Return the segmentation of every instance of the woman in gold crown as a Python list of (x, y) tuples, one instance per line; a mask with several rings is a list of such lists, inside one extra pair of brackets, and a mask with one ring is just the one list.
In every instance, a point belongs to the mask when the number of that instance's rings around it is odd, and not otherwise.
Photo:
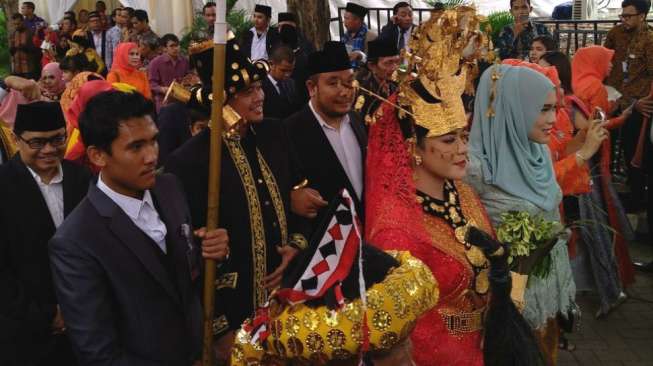
[[(409, 67), (418, 73), (401, 81), (399, 94), (394, 96), (377, 111), (375, 124), (371, 125), (366, 168), (366, 240), (385, 250), (407, 250), (429, 267), (439, 286), (440, 298), (436, 306), (419, 319), (411, 337), (416, 365), (534, 365), (539, 362), (532, 335), (509, 298), (510, 284), (506, 255), (502, 246), (492, 239), (493, 229), (481, 203), (472, 188), (463, 182), (467, 170), (468, 139), (467, 124), (461, 96), (465, 88), (467, 76), (474, 66), (465, 60), (467, 45), (477, 40), (469, 31), (477, 20), (470, 8), (462, 7), (435, 14), (419, 28), (411, 41), (412, 56)], [(484, 326), (489, 320), (501, 326), (492, 332)], [(487, 352), (482, 347), (489, 342), (499, 345)]]

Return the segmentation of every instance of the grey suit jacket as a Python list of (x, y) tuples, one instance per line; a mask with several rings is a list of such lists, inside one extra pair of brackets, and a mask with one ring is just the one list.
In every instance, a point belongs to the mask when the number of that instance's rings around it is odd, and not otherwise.
[(56, 292), (70, 338), (81, 365), (118, 365), (122, 366), (177, 365), (190, 365), (201, 356), (201, 309), (196, 285), (199, 275), (200, 251), (193, 242), (190, 215), (180, 187), (174, 176), (166, 174), (158, 177), (155, 187), (151, 191), (158, 212), (167, 227), (167, 255), (163, 253), (149, 237), (141, 231), (117, 205), (92, 183), (88, 195), (68, 217), (51, 240), (49, 246), (51, 264)]

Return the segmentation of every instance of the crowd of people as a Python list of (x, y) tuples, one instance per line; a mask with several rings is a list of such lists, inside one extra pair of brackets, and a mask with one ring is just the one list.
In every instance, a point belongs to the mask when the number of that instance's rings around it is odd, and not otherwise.
[[(7, 366), (74, 365), (199, 365), (202, 352), (202, 290), (206, 258), (216, 262), (215, 302), (210, 319), (216, 365), (234, 365), (557, 365), (558, 352), (571, 352), (576, 347), (564, 335), (576, 329), (581, 315), (604, 317), (626, 300), (636, 276), (628, 244), (636, 238), (625, 210), (647, 211), (649, 229), (653, 227), (650, 197), (653, 157), (653, 30), (647, 23), (650, 0), (623, 0), (619, 24), (609, 31), (604, 45), (591, 45), (565, 55), (545, 26), (531, 19), (531, 0), (509, 0), (514, 22), (502, 29), (494, 46), (480, 28), (481, 19), (472, 7), (435, 5), (428, 19), (416, 25), (410, 3), (397, 2), (388, 23), (377, 34), (366, 26), (367, 7), (347, 2), (342, 39), (315, 47), (300, 29), (296, 14), (281, 11), (274, 26), (271, 7), (257, 4), (252, 11), (253, 28), (239, 35), (228, 34), (224, 75), (224, 131), (221, 141), (217, 229), (207, 229), (211, 160), (210, 124), (216, 3), (209, 2), (202, 8), (207, 37), (182, 50), (177, 34), (157, 35), (150, 27), (146, 10), (120, 7), (109, 13), (103, 0), (91, 11), (68, 12), (57, 24), (47, 25), (28, 1), (11, 18), (11, 74), (0, 83), (0, 362)], [(632, 200), (625, 202), (614, 186), (615, 165), (624, 163)], [(580, 309), (575, 301), (579, 290), (598, 293), (596, 309)]]

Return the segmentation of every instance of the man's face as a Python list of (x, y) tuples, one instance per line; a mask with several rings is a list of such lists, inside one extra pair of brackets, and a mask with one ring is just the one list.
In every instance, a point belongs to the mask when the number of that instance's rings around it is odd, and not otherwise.
[(270, 74), (276, 81), (280, 81), (289, 79), (294, 71), (295, 63), (286, 61), (288, 60), (283, 60), (279, 63), (271, 63), (270, 70)]
[(510, 11), (512, 15), (515, 20), (515, 23), (526, 23), (529, 19), (529, 15), (531, 11), (531, 7), (528, 0), (513, 0)]
[(131, 23), (134, 30), (135, 30), (139, 33), (142, 33), (146, 31), (147, 29), (147, 24), (145, 21), (141, 21), (136, 18), (137, 17), (132, 17), (131, 19)]
[(80, 23), (85, 23), (89, 21), (88, 16), (88, 11), (84, 10), (80, 10), (78, 18)]
[(180, 50), (179, 43), (174, 41), (168, 40), (170, 41), (167, 41), (165, 46), (164, 48), (164, 52), (173, 58), (177, 58), (179, 54)]
[(215, 23), (216, 19), (216, 8), (215, 6), (211, 6), (206, 8), (203, 13), (203, 16), (208, 25), (211, 26)]
[(116, 14), (116, 23), (121, 26), (128, 26), (129, 24), (129, 20), (128, 22), (129, 16), (129, 12), (126, 10), (119, 10)]
[(264, 93), (260, 82), (255, 82), (245, 89), (236, 93), (234, 96), (229, 99), (228, 104), (246, 121), (250, 123), (257, 123), (263, 121), (263, 111)]
[(59, 129), (45, 132), (25, 131), (15, 138), (20, 154), (21, 160), (29, 167), (37, 173), (47, 172), (59, 166), (60, 163), (64, 156), (66, 148), (66, 131), (64, 127)]
[(638, 10), (633, 6), (627, 6), (622, 8), (622, 12), (620, 16), (621, 21), (623, 25), (626, 30), (633, 30), (638, 29), (645, 19), (645, 14), (639, 14)]
[(24, 23), (22, 19), (12, 19), (12, 23), (15, 29), (21, 30), (25, 27), (23, 27)]
[(101, 168), (102, 179), (118, 192), (133, 197), (139, 197), (142, 192), (153, 187), (155, 183), (159, 149), (157, 141), (158, 129), (150, 116), (131, 118), (120, 123), (117, 138), (111, 143), (111, 153), (99, 149), (93, 146), (89, 146), (89, 156), (92, 162)]
[(354, 33), (356, 32), (361, 28), (362, 24), (362, 19), (348, 11), (345, 11), (344, 20), (344, 25), (348, 33)]
[(345, 70), (319, 74), (314, 78), (308, 79), (307, 86), (314, 106), (327, 116), (334, 117), (341, 117), (347, 114), (351, 109), (355, 94), (355, 90), (353, 86), (354, 76), (353, 70), (349, 69)]
[(31, 7), (25, 4), (24, 3), (21, 7), (21, 14), (26, 17), (30, 17), (33, 15), (34, 11)]
[(143, 42), (139, 42), (138, 47), (139, 52), (142, 57), (145, 58), (149, 57), (151, 52), (152, 52), (150, 48), (145, 44)]
[(254, 12), (253, 17), (252, 17), (255, 28), (260, 30), (264, 30), (268, 27), (269, 23), (269, 19), (265, 14), (257, 12)]
[(88, 23), (89, 25), (89, 29), (92, 31), (99, 31), (102, 29), (101, 22), (99, 17), (94, 17), (90, 18)]
[(96, 5), (96, 11), (104, 13), (106, 10), (106, 5), (102, 2), (97, 2)]
[(412, 8), (408, 6), (406, 7), (399, 8), (397, 13), (395, 17), (396, 21), (396, 24), (402, 29), (409, 29), (412, 25), (413, 19), (413, 15)]
[(64, 33), (70, 33), (74, 30), (72, 24), (72, 22), (68, 19), (64, 18), (66, 19), (63, 19), (61, 27), (61, 31)]
[(370, 63), (369, 66), (375, 77), (379, 80), (386, 81), (391, 79), (392, 75), (398, 68), (401, 62), (400, 56), (389, 56), (387, 57), (380, 57), (376, 63)]

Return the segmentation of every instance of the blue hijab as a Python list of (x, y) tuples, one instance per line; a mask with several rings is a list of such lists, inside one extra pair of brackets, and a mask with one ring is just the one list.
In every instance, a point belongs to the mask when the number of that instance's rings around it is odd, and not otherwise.
[[(495, 186), (512, 195), (529, 201), (545, 211), (550, 211), (556, 208), (558, 202), (556, 198), (559, 187), (556, 180), (548, 146), (529, 141), (528, 134), (540, 114), (548, 93), (555, 87), (545, 76), (529, 68), (504, 65), (494, 65), (482, 75), (475, 100), (475, 110), (470, 139), (470, 153), (480, 159), (484, 182)], [(487, 114), (491, 104), (494, 111), (494, 116)], [(493, 76), (498, 72), (499, 79), (493, 83)], [(494, 83), (494, 101), (490, 103)]]

